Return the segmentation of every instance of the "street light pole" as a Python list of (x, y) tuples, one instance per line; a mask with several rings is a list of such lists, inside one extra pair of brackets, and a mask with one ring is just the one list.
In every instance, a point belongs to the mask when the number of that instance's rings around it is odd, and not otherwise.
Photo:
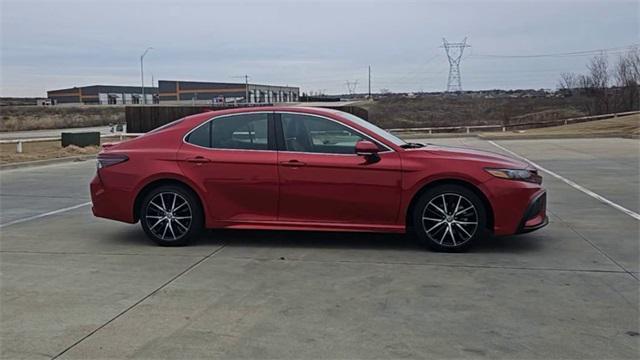
[(249, 102), (249, 93), (248, 80), (248, 76), (249, 75), (245, 74), (245, 103), (248, 104)]
[(153, 49), (152, 47), (148, 47), (140, 57), (141, 77), (141, 88), (142, 92), (143, 104), (146, 104), (146, 100), (144, 82), (144, 70), (143, 61), (145, 56), (148, 52), (149, 50)]

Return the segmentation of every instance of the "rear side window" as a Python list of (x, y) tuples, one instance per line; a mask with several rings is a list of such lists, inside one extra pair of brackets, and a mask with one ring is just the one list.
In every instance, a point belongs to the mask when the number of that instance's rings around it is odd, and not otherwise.
[(268, 117), (266, 113), (260, 113), (258, 114), (242, 114), (214, 119), (212, 122), (212, 148), (221, 149), (268, 150)]
[(257, 114), (241, 114), (221, 117), (207, 122), (190, 133), (186, 140), (187, 142), (195, 145), (217, 149), (259, 150), (268, 150), (269, 146), (268, 131), (268, 115), (265, 113)]
[(208, 121), (190, 133), (186, 141), (194, 145), (205, 147), (211, 147), (211, 133), (210, 129), (211, 127), (211, 123), (212, 122)]

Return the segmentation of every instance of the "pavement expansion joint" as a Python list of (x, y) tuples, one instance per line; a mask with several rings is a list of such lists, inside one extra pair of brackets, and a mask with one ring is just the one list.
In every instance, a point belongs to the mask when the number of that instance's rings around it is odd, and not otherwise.
[(166, 287), (167, 286), (197, 267), (220, 252), (226, 245), (223, 244), (204, 257), (189, 266), (181, 272), (174, 276), (157, 288), (134, 303), (95, 329), (72, 344), (51, 358), (52, 360), (58, 358), (93, 335), (131, 310)]
[(283, 257), (273, 258), (261, 258), (234, 256), (228, 258), (242, 260), (250, 260), (272, 262), (280, 262), (285, 261), (289, 262), (314, 263), (336, 263), (353, 264), (395, 266), (415, 266), (436, 267), (459, 268), (491, 269), (506, 270), (541, 271), (570, 272), (583, 273), (603, 273), (628, 274), (629, 272), (625, 270), (587, 269), (556, 268), (550, 267), (532, 267), (510, 266), (488, 265), (449, 264), (445, 263), (421, 263), (399, 262), (388, 262), (380, 261), (376, 262), (366, 261), (342, 260), (317, 260), (282, 258)]
[(552, 212), (552, 211), (548, 209), (546, 210), (556, 216), (559, 220), (561, 222), (570, 229), (584, 241), (586, 242), (610, 261), (621, 269), (630, 276), (637, 281), (640, 281), (637, 275), (636, 275), (631, 271), (626, 268), (593, 242), (587, 238), (572, 225), (557, 214)]

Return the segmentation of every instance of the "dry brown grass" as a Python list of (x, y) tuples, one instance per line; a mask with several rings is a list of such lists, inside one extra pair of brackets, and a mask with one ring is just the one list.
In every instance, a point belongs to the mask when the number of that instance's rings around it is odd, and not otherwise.
[(583, 99), (578, 97), (562, 98), (480, 98), (468, 96), (444, 96), (431, 95), (412, 98), (394, 96), (359, 105), (369, 110), (369, 121), (384, 128), (432, 127), (515, 124), (533, 122), (542, 122), (587, 115), (582, 108)]
[(62, 149), (59, 141), (52, 141), (48, 142), (41, 142), (23, 143), (23, 153), (16, 153), (16, 144), (0, 144), (0, 164), (21, 162), (59, 158), (75, 156), (96, 154), (100, 151), (100, 147), (94, 146), (81, 148), (72, 145)]
[(80, 106), (76, 107), (56, 106), (49, 107), (33, 106), (4, 106), (0, 108), (0, 132), (5, 131), (18, 131), (48, 129), (56, 129), (76, 127), (81, 127), (100, 126), (124, 122), (124, 107), (120, 106)]
[(507, 137), (520, 136), (525, 137), (533, 135), (584, 136), (602, 136), (625, 135), (640, 135), (640, 114), (625, 116), (603, 120), (599, 120), (552, 127), (531, 129), (522, 131), (499, 133), (485, 133), (482, 135), (498, 136), (509, 136)]

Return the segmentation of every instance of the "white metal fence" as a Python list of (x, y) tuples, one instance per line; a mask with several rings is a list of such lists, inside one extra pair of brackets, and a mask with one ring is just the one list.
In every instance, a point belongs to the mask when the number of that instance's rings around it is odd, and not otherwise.
[[(493, 129), (505, 132), (510, 128), (523, 127), (544, 127), (560, 125), (566, 125), (570, 123), (583, 122), (606, 119), (635, 114), (640, 114), (640, 111), (630, 111), (632, 112), (617, 113), (555, 120), (549, 121), (530, 123), (522, 123), (506, 125), (501, 124), (487, 125), (465, 126), (429, 127), (404, 128), (388, 129), (386, 130), (394, 133), (427, 132), (428, 134), (439, 133), (445, 133), (448, 131), (469, 133), (474, 132)], [(23, 153), (23, 143), (40, 142), (57, 141), (62, 140), (60, 136), (56, 137), (48, 137), (38, 138), (20, 139), (0, 140), (0, 144), (16, 144), (16, 153)], [(121, 141), (127, 138), (138, 137), (144, 133), (116, 133), (114, 134), (102, 134), (100, 138), (115, 138)]]
[[(25, 139), (18, 139), (0, 140), (0, 144), (16, 144), (16, 153), (23, 153), (23, 144), (26, 143), (42, 142), (59, 141), (61, 140), (61, 136), (56, 137), (29, 138)], [(100, 137), (103, 138), (114, 138), (122, 141), (127, 138), (137, 137), (143, 134), (139, 133), (122, 133), (118, 134), (101, 134)]]

